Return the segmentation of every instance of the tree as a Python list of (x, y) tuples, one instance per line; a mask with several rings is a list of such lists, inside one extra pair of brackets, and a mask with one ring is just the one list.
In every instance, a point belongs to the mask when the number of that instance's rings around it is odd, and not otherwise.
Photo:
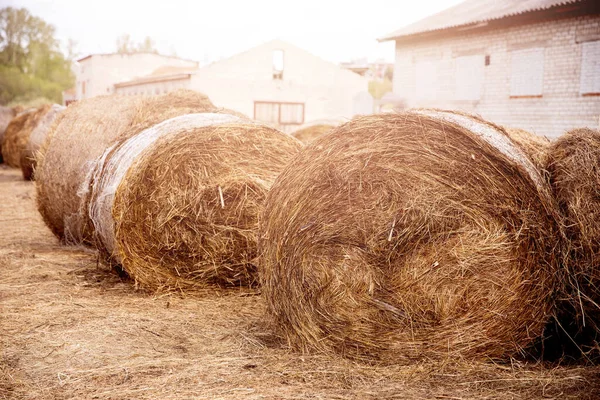
[(44, 97), (51, 101), (62, 102), (62, 90), (69, 88), (74, 84), (74, 77), (70, 67), (70, 61), (59, 51), (59, 44), (55, 37), (55, 28), (40, 18), (32, 15), (24, 8), (18, 9), (7, 7), (0, 10), (0, 104), (5, 104), (14, 100), (27, 101), (39, 97)]
[(148, 36), (141, 42), (137, 44), (134, 43), (129, 34), (124, 34), (117, 38), (116, 42), (117, 46), (117, 52), (122, 54), (141, 53), (158, 53), (158, 51), (156, 50), (154, 41)]
[(125, 54), (134, 52), (134, 48), (135, 46), (131, 39), (130, 35), (128, 34), (124, 34), (118, 38), (116, 43), (117, 45), (117, 52)]

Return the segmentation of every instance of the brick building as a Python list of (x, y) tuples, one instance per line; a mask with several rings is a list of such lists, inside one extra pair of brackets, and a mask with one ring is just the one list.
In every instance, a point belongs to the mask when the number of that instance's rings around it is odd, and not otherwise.
[(409, 108), (421, 106), (460, 109), (479, 114), (488, 119), (507, 126), (524, 128), (549, 137), (557, 137), (566, 130), (575, 127), (598, 127), (600, 112), (600, 0), (468, 0), (451, 8), (400, 29), (380, 39), (380, 41), (394, 40), (396, 44), (393, 91), (396, 97), (404, 99)]

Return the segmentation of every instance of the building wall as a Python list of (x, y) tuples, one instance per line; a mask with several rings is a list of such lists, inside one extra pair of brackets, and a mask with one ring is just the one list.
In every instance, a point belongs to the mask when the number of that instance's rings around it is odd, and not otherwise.
[[(191, 89), (206, 93), (215, 105), (236, 110), (252, 117), (254, 116), (254, 102), (293, 102), (304, 103), (304, 122), (324, 119), (351, 118), (360, 108), (365, 109), (364, 100), (364, 93), (368, 91), (368, 80), (335, 64), (328, 62), (290, 44), (282, 41), (272, 41), (245, 52), (202, 68), (191, 78)], [(283, 80), (273, 79), (273, 50), (284, 50)], [(279, 127), (289, 131), (295, 127)]]
[[(476, 113), (494, 122), (512, 127), (520, 127), (548, 137), (557, 137), (566, 130), (576, 127), (597, 127), (600, 114), (600, 95), (584, 95), (580, 93), (582, 54), (584, 43), (600, 40), (600, 15), (557, 20), (489, 31), (473, 31), (417, 43), (396, 42), (396, 59), (394, 73), (394, 93), (399, 97), (406, 99), (409, 107), (434, 107), (458, 109)], [(511, 76), (518, 67), (513, 60), (517, 51), (521, 51), (541, 47), (544, 60), (537, 65), (533, 60), (530, 64), (525, 63), (525, 76), (529, 73), (535, 75), (535, 68), (542, 68), (541, 96), (515, 96), (515, 90), (533, 84), (530, 79), (514, 83), (511, 92)], [(483, 66), (466, 73), (458, 65), (464, 56), (478, 56)], [(465, 94), (478, 79), (481, 73), (481, 89), (478, 97), (471, 89), (471, 96)], [(592, 73), (600, 83), (600, 64)], [(489, 56), (489, 65), (485, 65), (485, 56)], [(459, 96), (470, 100), (458, 100)]]
[(89, 57), (80, 61), (76, 76), (76, 93), (77, 99), (81, 99), (113, 93), (114, 89), (114, 84), (130, 80), (137, 77), (148, 75), (158, 68), (163, 66), (194, 67), (198, 66), (197, 62), (170, 57), (149, 53), (137, 53), (135, 54), (112, 54), (104, 55), (100, 54)]

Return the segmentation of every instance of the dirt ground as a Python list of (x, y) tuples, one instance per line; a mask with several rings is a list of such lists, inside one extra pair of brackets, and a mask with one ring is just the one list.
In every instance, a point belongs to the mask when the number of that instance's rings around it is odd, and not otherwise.
[(514, 363), (505, 365), (451, 361), (442, 364), (427, 362), (395, 367), (369, 366), (339, 358), (294, 353), (262, 326), (263, 304), (260, 296), (236, 291), (208, 293), (200, 299), (176, 295), (153, 295), (136, 290), (132, 282), (98, 264), (96, 254), (89, 250), (61, 246), (46, 228), (35, 208), (33, 183), (21, 181), (20, 171), (0, 166), (0, 220), (2, 228), (0, 239), (0, 399), (375, 399), (424, 399), (596, 399), (600, 398), (600, 367), (568, 366)]

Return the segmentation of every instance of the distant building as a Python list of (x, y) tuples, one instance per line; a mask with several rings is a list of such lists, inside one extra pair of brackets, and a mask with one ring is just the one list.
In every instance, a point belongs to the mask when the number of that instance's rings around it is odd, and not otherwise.
[(497, 123), (526, 129), (554, 138), (570, 128), (587, 126), (597, 128), (600, 114), (600, 0), (468, 0), (451, 8), (400, 29), (380, 39), (380, 41), (393, 40), (397, 43), (393, 85), (395, 97), (403, 99), (409, 107), (421, 106), (460, 109), (477, 113)]
[(252, 118), (269, 123), (287, 132), (313, 121), (350, 118), (357, 114), (369, 114), (373, 112), (373, 101), (368, 92), (368, 80), (335, 64), (319, 58), (284, 41), (275, 40), (195, 70), (173, 69), (169, 71), (155, 71), (151, 74), (134, 79), (124, 80), (114, 85), (116, 93), (131, 94), (137, 93), (152, 94), (164, 93), (179, 88), (187, 88), (201, 92), (207, 95), (215, 105), (236, 110)]
[(361, 59), (357, 59), (349, 62), (344, 62), (340, 63), (341, 67), (349, 70), (367, 78), (370, 80), (381, 81), (386, 77), (386, 70), (389, 68), (393, 68), (393, 64), (380, 60), (374, 62), (370, 62), (365, 58)]
[(198, 69), (198, 62), (151, 53), (133, 53), (129, 54), (113, 53), (111, 54), (93, 54), (77, 60), (78, 64), (76, 75), (75, 97), (78, 100), (96, 96), (110, 94), (115, 91), (115, 84), (148, 75), (162, 68)]

